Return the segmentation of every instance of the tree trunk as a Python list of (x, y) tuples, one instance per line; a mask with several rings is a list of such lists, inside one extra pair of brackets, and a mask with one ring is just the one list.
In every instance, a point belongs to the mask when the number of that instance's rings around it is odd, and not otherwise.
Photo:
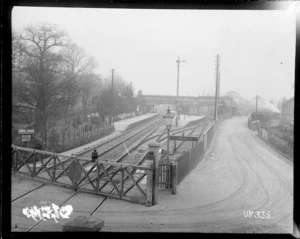
[(43, 128), (44, 132), (44, 149), (48, 148), (47, 147), (47, 121), (45, 118), (43, 124), (44, 122), (44, 130)]

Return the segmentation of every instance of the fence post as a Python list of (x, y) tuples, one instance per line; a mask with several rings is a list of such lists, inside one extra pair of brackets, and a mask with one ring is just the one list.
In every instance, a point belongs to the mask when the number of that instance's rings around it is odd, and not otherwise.
[(34, 177), (36, 172), (36, 154), (35, 150), (33, 150), (34, 158), (33, 167), (33, 171), (31, 176)]
[(15, 148), (15, 154), (13, 166), (14, 172), (16, 172), (17, 171), (18, 161), (17, 162), (18, 158), (18, 152)]
[[(100, 177), (99, 179), (100, 171), (100, 166), (98, 161), (96, 161), (97, 165), (97, 179), (96, 184), (97, 194), (99, 191), (99, 185)], [(122, 179), (123, 181), (123, 178)]]
[(174, 161), (171, 166), (172, 170), (172, 194), (176, 194), (177, 192), (177, 182), (178, 168), (177, 163), (178, 162)]
[(154, 143), (150, 143), (149, 145), (148, 143), (149, 151), (149, 152), (153, 152), (154, 157), (153, 160), (153, 180), (152, 184), (153, 192), (152, 199), (153, 205), (156, 205), (157, 203), (157, 196), (158, 178), (158, 170), (159, 164), (158, 166), (159, 158), (159, 146), (161, 145)]
[[(152, 186), (153, 178), (153, 171), (149, 170), (147, 170), (147, 176), (146, 193), (146, 206), (149, 207), (153, 205), (153, 200), (152, 202), (153, 194), (153, 184)], [(147, 167), (153, 169), (153, 162), (149, 160), (147, 160)]]

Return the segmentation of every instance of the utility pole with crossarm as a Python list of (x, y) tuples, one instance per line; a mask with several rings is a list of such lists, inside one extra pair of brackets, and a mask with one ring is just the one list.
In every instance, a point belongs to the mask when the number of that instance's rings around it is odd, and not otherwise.
[(179, 74), (180, 62), (186, 62), (186, 60), (180, 60), (180, 58), (178, 55), (178, 60), (176, 60), (177, 66), (177, 92), (176, 107), (176, 127), (178, 127), (179, 110)]

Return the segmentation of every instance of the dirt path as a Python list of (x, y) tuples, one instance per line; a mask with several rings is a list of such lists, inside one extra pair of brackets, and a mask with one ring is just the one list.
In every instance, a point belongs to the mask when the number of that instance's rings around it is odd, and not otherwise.
[[(204, 160), (185, 179), (179, 186), (177, 195), (172, 195), (168, 192), (160, 192), (157, 205), (150, 208), (125, 203), (121, 206), (122, 202), (111, 200), (106, 201), (95, 214), (104, 219), (106, 223), (103, 230), (108, 231), (169, 231), (202, 232), (273, 233), (292, 233), (293, 189), (293, 165), (272, 150), (256, 137), (256, 133), (247, 129), (247, 117), (236, 117), (225, 121), (221, 124), (211, 147)], [(246, 217), (249, 210), (254, 211), (253, 218)]]

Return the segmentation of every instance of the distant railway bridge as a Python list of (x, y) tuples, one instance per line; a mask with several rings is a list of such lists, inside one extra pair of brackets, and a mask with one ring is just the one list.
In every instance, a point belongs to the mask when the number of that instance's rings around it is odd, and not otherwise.
[[(145, 102), (149, 111), (153, 112), (156, 111), (158, 112), (164, 110), (165, 107), (169, 105), (172, 110), (175, 110), (176, 103), (178, 103), (181, 113), (186, 114), (194, 115), (198, 115), (210, 113), (213, 111), (215, 102), (215, 96), (201, 96), (197, 97), (191, 96), (179, 96), (177, 99), (177, 96), (163, 95), (144, 95)], [(219, 102), (219, 107), (230, 106), (231, 104), (231, 98), (226, 96), (224, 97), (220, 97)]]

